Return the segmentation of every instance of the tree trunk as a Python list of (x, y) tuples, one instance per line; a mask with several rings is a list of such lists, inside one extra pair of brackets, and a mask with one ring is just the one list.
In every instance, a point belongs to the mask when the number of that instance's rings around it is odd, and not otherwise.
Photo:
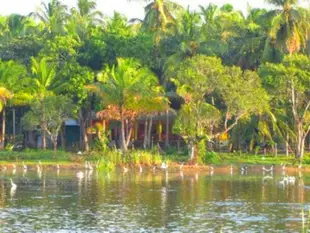
[(147, 134), (148, 130), (147, 132), (148, 126), (148, 121), (146, 116), (146, 118), (144, 128), (144, 139), (143, 146), (145, 150), (147, 147)]
[(2, 115), (2, 129), (1, 144), (1, 149), (3, 149), (5, 145), (5, 137), (6, 127), (5, 129), (6, 125), (6, 110), (7, 109), (3, 108)]
[(42, 149), (45, 150), (46, 150), (46, 143), (47, 145), (46, 140), (46, 134), (45, 130), (42, 130)]
[(121, 144), (123, 152), (126, 152), (127, 151), (127, 147), (125, 133), (125, 118), (124, 120), (122, 105), (120, 108), (120, 113), (121, 129)]
[(153, 120), (153, 116), (150, 117), (150, 118), (148, 130), (147, 137), (147, 147), (149, 148), (151, 147), (152, 135), (152, 130)]
[(80, 120), (79, 118), (80, 124), (80, 140), (81, 146), (80, 144), (81, 149), (87, 152), (89, 151), (89, 145), (87, 131), (87, 123), (89, 119), (89, 113), (88, 111), (85, 115), (82, 108), (79, 114)]
[(288, 158), (289, 154), (289, 135), (287, 132), (286, 139), (286, 149), (285, 147), (286, 151), (286, 155)]
[(303, 159), (305, 143), (305, 138), (306, 136), (303, 129), (303, 125), (302, 123), (298, 123), (297, 127), (298, 127), (297, 143), (295, 151), (296, 151), (295, 154), (295, 158), (300, 160), (301, 161)]
[(197, 149), (195, 144), (191, 142), (188, 144), (189, 152), (189, 156), (191, 161), (195, 161), (196, 159)]
[(165, 142), (165, 147), (168, 148), (170, 147), (169, 142), (169, 128), (170, 130), (169, 123), (169, 110), (167, 110), (166, 113), (167, 114), (166, 117), (166, 133), (165, 137), (166, 135)]
[(15, 108), (12, 109), (12, 113), (13, 117), (12, 115), (13, 120), (12, 118), (13, 124), (13, 138), (15, 142), (16, 132), (16, 112)]
[(54, 137), (53, 135), (53, 149), (55, 153), (57, 150), (57, 137)]
[(64, 123), (62, 126), (62, 129), (60, 130), (61, 140), (61, 146), (63, 150), (66, 150), (66, 146), (65, 133), (65, 129), (66, 127)]
[(41, 100), (42, 112), (42, 128), (41, 126), (42, 134), (42, 149), (45, 150), (46, 150), (46, 134), (45, 130), (47, 127), (46, 128), (45, 112), (45, 106), (43, 102), (43, 100)]

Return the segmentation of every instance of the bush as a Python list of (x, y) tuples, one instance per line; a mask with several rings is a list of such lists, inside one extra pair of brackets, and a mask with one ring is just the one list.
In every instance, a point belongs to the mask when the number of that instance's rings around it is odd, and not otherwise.
[(218, 161), (218, 156), (216, 152), (212, 151), (208, 152), (205, 154), (206, 155), (202, 157), (202, 161), (204, 164), (208, 164), (215, 163)]

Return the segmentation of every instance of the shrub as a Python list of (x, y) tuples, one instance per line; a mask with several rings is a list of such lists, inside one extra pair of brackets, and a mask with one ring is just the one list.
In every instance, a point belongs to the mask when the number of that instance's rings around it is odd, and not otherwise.
[(218, 160), (218, 156), (216, 152), (212, 151), (208, 152), (205, 154), (206, 155), (202, 157), (202, 162), (205, 164), (216, 163)]

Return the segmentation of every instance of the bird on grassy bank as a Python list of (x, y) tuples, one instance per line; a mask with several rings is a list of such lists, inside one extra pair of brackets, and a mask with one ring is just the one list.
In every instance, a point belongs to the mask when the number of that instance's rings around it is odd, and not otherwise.
[(182, 162), (180, 166), (180, 170), (182, 170), (184, 166), (184, 162)]
[(298, 169), (301, 169), (302, 167), (302, 163), (300, 163), (298, 167)]
[(233, 172), (233, 165), (231, 163), (230, 168), (230, 173), (232, 176)]
[(139, 166), (139, 172), (142, 173), (143, 171), (143, 169), (140, 163)]
[(58, 164), (57, 163), (56, 168), (59, 172), (60, 168), (60, 165)]
[(2, 168), (2, 171), (6, 171), (7, 169), (8, 168), (4, 165)]

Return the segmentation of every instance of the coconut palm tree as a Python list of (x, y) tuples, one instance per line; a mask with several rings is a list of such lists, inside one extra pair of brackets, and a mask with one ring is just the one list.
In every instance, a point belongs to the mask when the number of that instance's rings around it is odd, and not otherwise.
[(91, 27), (99, 23), (103, 23), (101, 19), (103, 16), (102, 12), (96, 10), (96, 1), (92, 0), (78, 0), (77, 7), (78, 8), (72, 8), (71, 11), (71, 16), (69, 19), (67, 26), (68, 30), (78, 34), (81, 39), (87, 36), (90, 28)]
[[(50, 61), (46, 58), (37, 59), (32, 57), (31, 60), (31, 69), (32, 77), (28, 79), (29, 84), (29, 92), (32, 93), (33, 98), (41, 102), (43, 101), (45, 97), (53, 95), (56, 93), (59, 93), (65, 90), (68, 84), (59, 79), (56, 72), (56, 64)], [(42, 133), (42, 149), (46, 149), (46, 134), (44, 130)], [(40, 124), (45, 124), (45, 119), (44, 113)], [(41, 128), (46, 128), (45, 126)], [(41, 111), (44, 112), (44, 109)], [(41, 106), (44, 107), (44, 105)]]
[(271, 26), (269, 34), (270, 39), (272, 43), (276, 44), (282, 51), (286, 51), (291, 54), (299, 51), (306, 46), (307, 41), (310, 34), (309, 10), (300, 8), (297, 7), (299, 0), (267, 0), (265, 1), (273, 5), (277, 8), (271, 11), (266, 14), (266, 17), (271, 20)]
[(35, 18), (37, 18), (44, 24), (45, 28), (49, 34), (53, 35), (58, 34), (64, 34), (65, 32), (65, 23), (68, 17), (67, 10), (67, 6), (61, 3), (60, 1), (56, 0), (51, 0), (51, 1), (47, 3), (43, 2), (42, 1), (41, 6), (37, 11), (31, 14), (34, 15)]
[[(142, 19), (143, 25), (143, 29), (146, 30), (154, 31), (155, 32), (160, 31), (167, 32), (170, 26), (174, 25), (176, 22), (175, 18), (178, 13), (183, 10), (182, 6), (181, 6), (175, 2), (168, 0), (143, 0), (146, 2), (150, 2), (145, 8), (145, 16), (143, 20)], [(130, 0), (133, 1), (135, 0)]]
[(142, 67), (140, 63), (133, 59), (129, 59), (117, 58), (117, 66), (107, 67), (99, 74), (98, 78), (100, 82), (88, 87), (91, 90), (95, 91), (101, 98), (104, 106), (114, 106), (118, 109), (119, 115), (115, 116), (121, 123), (121, 146), (123, 151), (127, 151), (129, 142), (128, 137), (126, 139), (125, 133), (126, 129), (125, 124), (127, 117), (138, 113), (144, 110), (141, 106), (141, 103), (145, 103), (145, 99), (150, 98), (154, 98), (154, 92), (152, 91), (158, 84), (157, 78), (155, 76), (149, 69)]
[(26, 68), (23, 66), (12, 61), (6, 62), (0, 62), (0, 111), (2, 111), (2, 131), (1, 142), (2, 148), (4, 145), (6, 129), (5, 125), (6, 117), (6, 106), (10, 99), (10, 104), (15, 105), (21, 98), (21, 94), (23, 91), (22, 82), (22, 78), (24, 78), (26, 74)]

